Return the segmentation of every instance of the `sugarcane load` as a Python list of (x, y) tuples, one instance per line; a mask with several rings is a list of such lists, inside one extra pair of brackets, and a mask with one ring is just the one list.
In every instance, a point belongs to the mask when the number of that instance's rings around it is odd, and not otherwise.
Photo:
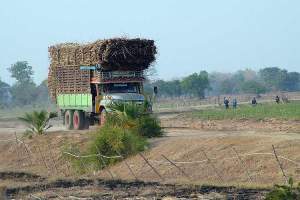
[(153, 40), (142, 39), (138, 38), (133, 39), (121, 38), (113, 38), (115, 39), (98, 40), (92, 43), (85, 44), (71, 43), (66, 43), (54, 45), (48, 48), (50, 60), (48, 79), (48, 86), (50, 97), (58, 106), (63, 116), (64, 123), (68, 129), (83, 129), (96, 122), (103, 124), (105, 120), (105, 115), (109, 110), (108, 106), (114, 102), (133, 102), (141, 104), (146, 100), (143, 94), (143, 84), (145, 80), (144, 74), (144, 70), (148, 69), (155, 60), (157, 50)]

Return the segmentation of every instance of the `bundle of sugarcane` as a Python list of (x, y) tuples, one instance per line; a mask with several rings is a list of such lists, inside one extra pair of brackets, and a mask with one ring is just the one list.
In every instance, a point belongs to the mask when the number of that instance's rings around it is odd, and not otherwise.
[(72, 65), (93, 65), (100, 64), (104, 70), (143, 70), (149, 67), (151, 63), (155, 60), (156, 48), (153, 40), (139, 39), (114, 38), (114, 39), (101, 40), (95, 41), (97, 42), (82, 45), (75, 43), (68, 43), (60, 44), (49, 47), (50, 59), (51, 63), (55, 65), (67, 66)]

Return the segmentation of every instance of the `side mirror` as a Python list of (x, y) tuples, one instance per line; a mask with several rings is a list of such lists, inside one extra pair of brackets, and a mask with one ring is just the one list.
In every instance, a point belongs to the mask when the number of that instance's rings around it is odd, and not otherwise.
[(153, 91), (156, 96), (158, 93), (158, 87), (156, 86), (154, 86)]

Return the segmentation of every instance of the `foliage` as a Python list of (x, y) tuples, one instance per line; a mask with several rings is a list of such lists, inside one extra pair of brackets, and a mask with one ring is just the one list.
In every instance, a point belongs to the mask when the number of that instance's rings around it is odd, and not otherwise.
[(0, 108), (3, 107), (7, 107), (11, 101), (10, 86), (6, 83), (0, 80)]
[[(80, 159), (67, 155), (67, 159), (72, 163), (78, 173), (84, 173), (90, 170), (101, 169), (108, 165), (114, 164), (124, 158), (144, 150), (148, 144), (145, 137), (152, 137), (161, 136), (162, 132), (158, 120), (149, 113), (147, 111), (147, 103), (140, 105), (133, 103), (115, 103), (106, 108), (111, 111), (106, 114), (106, 121), (103, 127), (93, 134), (88, 145), (88, 147), (83, 154), (86, 155), (95, 155), (80, 158)], [(73, 146), (66, 151), (76, 155), (80, 155), (79, 149)], [(119, 155), (123, 156), (120, 159)]]
[(11, 74), (11, 77), (16, 79), (18, 83), (24, 83), (33, 82), (32, 76), (33, 74), (32, 66), (29, 65), (27, 61), (19, 61), (9, 67), (8, 69)]
[(266, 87), (262, 85), (262, 84), (258, 82), (253, 80), (248, 80), (250, 81), (246, 81), (241, 84), (241, 90), (245, 93), (259, 94), (264, 93), (267, 91)]
[(202, 97), (207, 94), (211, 95), (232, 94), (252, 93), (257, 94), (273, 91), (300, 91), (300, 73), (296, 72), (289, 72), (286, 70), (275, 67), (262, 68), (258, 73), (250, 69), (240, 70), (234, 73), (225, 73), (213, 72), (208, 74), (204, 71), (199, 73), (195, 73), (181, 79), (168, 81), (160, 80), (145, 84), (146, 91), (151, 94), (153, 86), (157, 86), (159, 90), (159, 97), (174, 97), (187, 96)]
[(142, 136), (150, 138), (153, 137), (159, 137), (163, 135), (163, 132), (159, 122), (158, 119), (152, 116), (148, 115), (141, 116), (143, 117), (138, 118), (137, 128), (137, 132)]
[[(48, 99), (48, 95), (47, 80), (43, 81), (40, 85), (36, 85), (33, 80), (33, 75), (34, 73), (32, 69), (32, 66), (29, 65), (27, 61), (18, 61), (12, 65), (8, 69), (11, 74), (11, 77), (16, 79), (16, 82), (10, 87), (9, 88), (8, 95), (10, 95), (10, 100), (12, 100), (8, 103), (13, 103), (14, 106), (18, 106), (35, 105), (39, 104), (40, 105), (47, 105), (50, 103)], [(1, 89), (1, 83), (0, 85), (0, 91)]]
[(266, 87), (270, 88), (275, 91), (278, 90), (294, 91), (299, 89), (300, 73), (296, 72), (288, 72), (287, 70), (278, 68), (279, 67), (270, 67), (259, 70), (259, 74), (260, 76), (265, 83)]
[(272, 191), (267, 194), (266, 196), (266, 200), (295, 200), (300, 199), (300, 182), (297, 187), (294, 187), (293, 179), (291, 178), (290, 178), (287, 185), (275, 185)]
[(13, 103), (15, 105), (21, 106), (33, 104), (35, 102), (36, 98), (36, 87), (34, 83), (33, 82), (29, 82), (19, 83), (18, 82), (11, 87), (11, 91)]
[(182, 85), (183, 90), (188, 94), (193, 95), (197, 97), (204, 98), (205, 96), (205, 90), (209, 88), (209, 84), (208, 73), (205, 71), (201, 71), (199, 74), (195, 73), (189, 76), (184, 78), (181, 83)]
[[(99, 154), (107, 156), (112, 156), (121, 155), (125, 157), (132, 155), (144, 150), (147, 145), (146, 140), (140, 136), (131, 129), (124, 129), (120, 127), (111, 127), (110, 125), (106, 125), (100, 129), (94, 136), (90, 145), (88, 152), (90, 154)], [(112, 164), (121, 159), (119, 158), (104, 158), (94, 157), (89, 160), (97, 165), (94, 165), (102, 168), (104, 167), (103, 160), (106, 165)]]
[(299, 107), (300, 105), (300, 101), (291, 101), (291, 103), (283, 104), (269, 103), (259, 104), (254, 107), (250, 105), (241, 105), (236, 109), (230, 109), (226, 110), (222, 107), (218, 107), (214, 108), (206, 109), (199, 111), (195, 111), (191, 113), (192, 117), (201, 118), (201, 119), (210, 120), (236, 119), (254, 119), (258, 120), (271, 118), (278, 119), (283, 119), (300, 120), (300, 111)]
[(143, 105), (138, 105), (134, 103), (118, 103), (110, 106), (111, 112), (107, 114), (107, 123), (109, 123), (113, 126), (121, 127), (126, 128), (130, 128), (134, 130), (140, 135), (146, 137), (157, 137), (162, 136), (163, 133), (158, 120), (157, 118), (147, 111), (147, 103), (142, 106)]
[(51, 118), (57, 117), (57, 113), (51, 113), (53, 112), (48, 113), (47, 111), (43, 110), (41, 111), (34, 111), (30, 113), (24, 113), (26, 114), (22, 117), (19, 117), (18, 119), (26, 123), (28, 127), (28, 129), (27, 133), (31, 132), (32, 134), (36, 134), (41, 135), (45, 133), (47, 129), (48, 129), (52, 126), (48, 124)]

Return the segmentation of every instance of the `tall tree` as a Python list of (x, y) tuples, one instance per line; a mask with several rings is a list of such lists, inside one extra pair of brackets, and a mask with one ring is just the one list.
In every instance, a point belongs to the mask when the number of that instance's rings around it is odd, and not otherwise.
[(285, 79), (286, 81), (287, 75), (287, 71), (285, 70), (283, 70), (277, 67), (270, 67), (262, 69), (259, 72), (259, 74), (261, 78), (264, 82), (266, 86), (267, 87), (274, 91), (282, 89), (282, 84)]
[(8, 69), (11, 74), (11, 77), (16, 79), (18, 83), (24, 83), (33, 82), (33, 81), (32, 77), (34, 73), (33, 74), (32, 66), (29, 65), (27, 61), (19, 61), (9, 67)]
[(16, 83), (12, 86), (11, 90), (13, 102), (17, 105), (21, 106), (26, 105), (32, 104), (36, 99), (36, 93), (35, 95), (36, 86), (33, 81), (33, 77), (32, 79), (33, 73), (32, 66), (28, 65), (28, 61), (19, 61), (9, 67), (8, 69), (11, 74), (11, 78), (12, 77), (16, 79)]
[(184, 78), (181, 83), (182, 84), (182, 88), (184, 92), (190, 95), (196, 96), (200, 98), (204, 98), (205, 96), (205, 90), (208, 89), (209, 89), (209, 83), (208, 74), (206, 71), (202, 71), (198, 74), (199, 73), (195, 73), (191, 75)]

